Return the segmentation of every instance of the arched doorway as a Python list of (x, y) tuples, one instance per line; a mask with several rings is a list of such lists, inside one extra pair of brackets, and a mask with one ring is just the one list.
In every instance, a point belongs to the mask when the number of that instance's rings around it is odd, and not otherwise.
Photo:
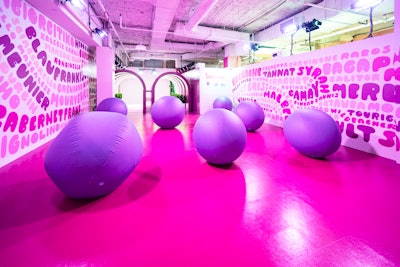
[[(141, 95), (142, 101), (138, 100), (140, 101), (133, 102), (134, 104), (132, 105), (142, 105), (142, 112), (146, 114), (146, 86), (144, 81), (140, 75), (132, 71), (128, 70), (117, 70), (116, 72), (115, 70), (114, 83), (114, 91), (117, 92), (121, 92), (121, 85), (128, 80), (134, 78), (132, 79), (138, 80), (141, 85), (142, 89)], [(126, 101), (129, 109), (129, 101)], [(124, 95), (123, 98), (124, 100)]]
[(186, 78), (180, 74), (175, 72), (166, 72), (157, 77), (152, 86), (151, 95), (151, 104), (152, 104), (157, 100), (156, 97), (156, 92), (157, 83), (162, 80), (167, 80), (171, 83), (173, 84), (175, 91), (176, 94), (178, 94), (182, 95), (186, 97), (186, 102), (185, 104), (188, 111), (191, 111), (192, 104), (191, 103), (191, 95), (190, 84)]

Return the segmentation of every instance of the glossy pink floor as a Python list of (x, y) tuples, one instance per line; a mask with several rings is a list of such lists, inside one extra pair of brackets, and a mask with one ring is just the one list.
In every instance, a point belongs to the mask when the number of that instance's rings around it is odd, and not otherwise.
[(89, 201), (75, 201), (67, 198), (59, 191), (45, 173), (43, 163), (46, 145), (0, 170), (0, 267), (37, 266), (186, 266), (241, 266), (400, 266), (400, 166), (393, 161), (344, 147), (326, 160), (316, 160), (300, 155), (285, 140), (281, 128), (265, 125), (257, 132), (248, 134), (246, 150), (231, 166), (220, 168), (208, 164), (195, 152), (190, 135), (198, 115), (187, 115), (183, 123), (175, 130), (160, 130), (148, 116), (130, 114), (142, 136), (145, 149), (141, 162), (127, 180), (114, 192), (100, 199)]

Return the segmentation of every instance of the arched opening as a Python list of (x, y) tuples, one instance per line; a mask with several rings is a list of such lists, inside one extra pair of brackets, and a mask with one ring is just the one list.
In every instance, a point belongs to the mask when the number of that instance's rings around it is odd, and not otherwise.
[(146, 113), (146, 87), (144, 81), (140, 75), (132, 71), (128, 70), (116, 70), (114, 78), (114, 92), (122, 93), (122, 98), (127, 105), (128, 106), (128, 110), (133, 111), (137, 111), (142, 110), (143, 113)]
[(166, 95), (170, 95), (170, 90), (171, 90), (170, 86), (172, 85), (174, 89), (175, 95), (185, 102), (186, 109), (191, 112), (191, 100), (190, 85), (188, 81), (185, 77), (178, 73), (174, 72), (166, 72), (157, 77), (152, 86), (151, 97), (151, 105), (158, 99)]

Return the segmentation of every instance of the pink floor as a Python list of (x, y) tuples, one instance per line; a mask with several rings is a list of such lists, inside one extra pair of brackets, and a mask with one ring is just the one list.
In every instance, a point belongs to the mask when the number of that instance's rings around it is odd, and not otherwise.
[(247, 149), (232, 166), (221, 168), (209, 165), (194, 150), (190, 134), (198, 115), (187, 115), (183, 123), (174, 130), (161, 130), (152, 123), (151, 117), (130, 114), (142, 136), (145, 148), (142, 160), (127, 180), (114, 192), (100, 199), (89, 201), (74, 201), (64, 196), (46, 175), (42, 163), (48, 144), (0, 170), (0, 267), (37, 266), (186, 266), (241, 266), (400, 266), (400, 166), (393, 161), (344, 147), (326, 160), (316, 160), (300, 155), (285, 140), (281, 128), (265, 125), (255, 133), (248, 133)]

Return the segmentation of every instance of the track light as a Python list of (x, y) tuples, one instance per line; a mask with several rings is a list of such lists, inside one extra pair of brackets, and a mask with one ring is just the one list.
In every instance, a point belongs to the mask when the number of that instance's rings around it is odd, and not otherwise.
[(124, 66), (124, 65), (123, 61), (116, 55), (115, 56), (115, 66), (122, 69), (126, 68)]
[(176, 69), (177, 72), (181, 74), (191, 70), (195, 68), (195, 62), (192, 62), (187, 65), (183, 67), (179, 68)]
[(312, 21), (305, 22), (302, 24), (302, 28), (308, 33), (308, 38), (309, 48), (310, 52), (312, 50), (311, 41), (311, 32), (320, 28), (318, 27), (322, 25), (322, 22), (314, 18)]
[(306, 32), (310, 32), (318, 29), (320, 28), (318, 27), (322, 25), (322, 22), (316, 19), (312, 19), (314, 20), (308, 22), (304, 22), (302, 25), (302, 28), (304, 28)]
[(250, 45), (252, 51), (258, 51), (260, 47), (259, 46), (257, 43), (251, 43), (251, 47)]
[(92, 31), (97, 34), (102, 38), (103, 38), (107, 37), (107, 33), (105, 31), (98, 28), (96, 28)]
[(86, 5), (82, 0), (60, 0), (58, 1), (62, 4), (67, 4), (65, 3), (69, 2), (75, 7), (80, 10), (84, 10)]

